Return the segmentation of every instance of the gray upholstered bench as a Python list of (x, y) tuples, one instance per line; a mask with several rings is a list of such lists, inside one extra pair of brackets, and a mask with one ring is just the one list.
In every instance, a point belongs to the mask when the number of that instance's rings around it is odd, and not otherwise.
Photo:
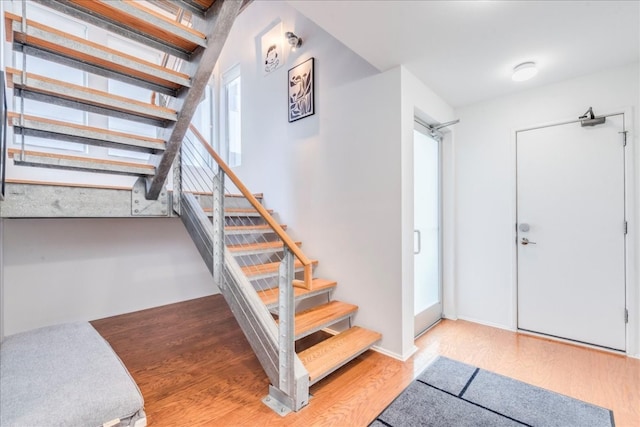
[(108, 344), (89, 323), (81, 322), (41, 328), (7, 337), (0, 345), (0, 427), (66, 426), (79, 427), (118, 426), (145, 427), (146, 423), (143, 398), (136, 384), (119, 358)]

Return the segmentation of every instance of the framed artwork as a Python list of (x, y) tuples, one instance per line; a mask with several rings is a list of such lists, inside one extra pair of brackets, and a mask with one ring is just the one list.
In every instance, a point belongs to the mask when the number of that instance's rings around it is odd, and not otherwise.
[(314, 59), (313, 57), (295, 66), (288, 71), (288, 121), (291, 122), (313, 115), (315, 113), (314, 102)]
[(283, 44), (284, 40), (282, 32), (282, 22), (278, 22), (269, 29), (261, 38), (261, 61), (260, 66), (265, 76), (271, 73), (275, 70), (283, 65), (285, 61), (283, 54)]

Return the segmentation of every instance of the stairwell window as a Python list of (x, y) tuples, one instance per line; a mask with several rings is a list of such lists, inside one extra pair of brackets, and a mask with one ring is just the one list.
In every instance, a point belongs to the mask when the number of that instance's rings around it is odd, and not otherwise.
[[(79, 86), (86, 86), (87, 78), (86, 73), (78, 69), (29, 55), (25, 58), (22, 53), (13, 51), (13, 67), (20, 69), (24, 67), (27, 72), (59, 80)], [(48, 119), (83, 125), (87, 125), (87, 114), (80, 110), (36, 99), (14, 97), (13, 111)], [(76, 20), (41, 7), (33, 2), (26, 2), (26, 9), (27, 17), (36, 21), (45, 23), (49, 26), (62, 29), (66, 32), (83, 39), (87, 38), (88, 26)], [(24, 140), (25, 145), (39, 147), (80, 152), (87, 152), (87, 146), (83, 144), (37, 136), (25, 135)], [(22, 144), (22, 137), (14, 134), (14, 144), (18, 145)], [(19, 9), (18, 14), (23, 13)], [(21, 101), (25, 105), (20, 105)]]
[(239, 66), (236, 66), (223, 75), (223, 103), (224, 137), (223, 135), (224, 147), (223, 152), (229, 167), (240, 166), (242, 150), (241, 149), (241, 79)]
[[(118, 51), (125, 52), (136, 57), (152, 63), (159, 64), (162, 57), (161, 53), (135, 42), (116, 35), (107, 34), (107, 47)], [(155, 125), (141, 123), (123, 118), (113, 117), (108, 117), (108, 129), (152, 138), (159, 138), (158, 129)], [(152, 91), (144, 88), (113, 79), (108, 79), (107, 82), (109, 93), (142, 102), (150, 102)], [(147, 153), (140, 153), (122, 149), (108, 148), (108, 156), (129, 158), (147, 161), (151, 156)]]

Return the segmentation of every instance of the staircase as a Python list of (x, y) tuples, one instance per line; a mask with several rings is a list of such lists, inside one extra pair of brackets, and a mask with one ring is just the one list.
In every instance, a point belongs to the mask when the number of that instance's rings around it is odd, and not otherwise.
[[(381, 334), (351, 324), (359, 308), (355, 305), (331, 299), (338, 284), (334, 281), (313, 276), (313, 270), (320, 262), (308, 258), (301, 249), (302, 242), (291, 239), (285, 231), (287, 226), (276, 221), (274, 212), (263, 207), (263, 196), (251, 194), (239, 179), (210, 146), (197, 130), (192, 127), (181, 148), (180, 169), (174, 176), (174, 183), (181, 183), (181, 201), (173, 207), (181, 212), (182, 220), (208, 266), (271, 381), (270, 394), (263, 401), (278, 413), (285, 414), (291, 410), (298, 410), (308, 404), (308, 388), (366, 351), (381, 339)], [(310, 347), (304, 344), (304, 339), (320, 331), (329, 332), (331, 336)], [(231, 180), (230, 188), (240, 191), (240, 195), (231, 196), (225, 182)]]
[[(294, 301), (297, 306), (306, 305), (303, 309), (296, 312), (294, 318), (294, 333), (296, 341), (346, 320), (350, 327), (326, 340), (297, 354), (309, 373), (309, 384), (313, 385), (378, 342), (381, 337), (378, 333), (351, 325), (358, 309), (355, 305), (333, 300), (331, 296), (338, 283), (329, 279), (313, 278), (308, 288), (304, 285), (302, 264), (298, 261), (293, 265), (298, 277), (293, 282)], [(278, 277), (280, 264), (285, 245), (275, 237), (273, 231), (265, 226), (265, 221), (245, 198), (237, 198), (233, 201), (242, 208), (225, 209), (225, 236), (226, 246), (257, 292), (260, 299), (278, 320)], [(314, 267), (318, 265), (318, 260), (310, 260)], [(298, 247), (302, 247), (302, 242), (295, 242)]]
[[(7, 85), (20, 100), (28, 99), (157, 127), (159, 138), (24, 114), (24, 103), (19, 101), (20, 111), (9, 112), (7, 120), (18, 140), (26, 136), (53, 141), (57, 140), (150, 154), (150, 161), (123, 161), (25, 148), (10, 147), (6, 152), (16, 165), (137, 177), (133, 188), (110, 186), (88, 188), (60, 183), (9, 182), (1, 210), (4, 217), (180, 216), (271, 382), (266, 404), (282, 415), (300, 409), (309, 403), (309, 387), (372, 347), (382, 337), (378, 333), (351, 325), (359, 307), (331, 299), (337, 282), (314, 277), (313, 272), (319, 262), (304, 255), (301, 242), (293, 240), (262, 203), (262, 195), (252, 194), (190, 123), (242, 1), (236, 0), (129, 1), (101, 0), (35, 0), (53, 9), (165, 53), (159, 65), (78, 37), (29, 18), (23, 3), (23, 14), (5, 13), (6, 40), (25, 57), (34, 57), (78, 68), (91, 74), (117, 80), (155, 91), (151, 102), (143, 102), (62, 80), (60, 76), (35, 74), (24, 68), (6, 68)], [(310, 347), (304, 339), (323, 330), (331, 336)], [(166, 182), (171, 169), (173, 173), (173, 192), (167, 191)]]

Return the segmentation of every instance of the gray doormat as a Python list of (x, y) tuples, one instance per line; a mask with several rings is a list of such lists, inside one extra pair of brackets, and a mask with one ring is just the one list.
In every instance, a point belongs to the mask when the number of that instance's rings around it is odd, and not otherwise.
[(441, 426), (477, 426), (586, 427), (615, 427), (613, 412), (606, 409), (462, 363), (440, 356), (369, 425), (375, 427)]

